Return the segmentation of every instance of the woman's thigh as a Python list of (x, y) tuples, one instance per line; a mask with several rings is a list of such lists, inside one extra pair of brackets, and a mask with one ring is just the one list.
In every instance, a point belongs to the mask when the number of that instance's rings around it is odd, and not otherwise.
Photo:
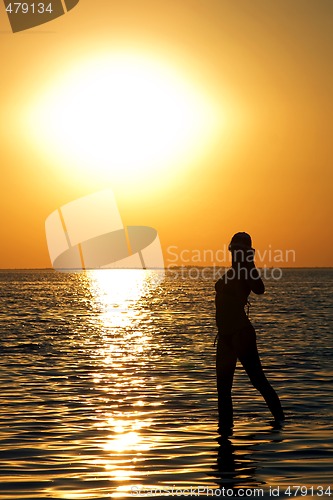
[(237, 355), (244, 368), (251, 380), (254, 385), (256, 386), (266, 380), (261, 363), (257, 347), (256, 340), (256, 334), (254, 329), (252, 326), (242, 331), (239, 336), (238, 341)]
[(224, 387), (228, 387), (231, 389), (235, 369), (237, 360), (237, 354), (231, 337), (221, 335), (218, 341), (217, 348), (216, 362), (216, 366), (217, 378), (218, 384), (223, 384)]

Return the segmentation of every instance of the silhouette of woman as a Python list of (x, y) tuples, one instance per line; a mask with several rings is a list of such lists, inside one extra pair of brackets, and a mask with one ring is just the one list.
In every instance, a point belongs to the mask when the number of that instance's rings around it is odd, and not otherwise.
[(216, 363), (219, 421), (219, 430), (230, 433), (233, 426), (233, 410), (231, 393), (235, 368), (239, 358), (254, 387), (259, 390), (266, 402), (276, 422), (284, 420), (284, 414), (278, 396), (266, 378), (261, 365), (256, 343), (256, 333), (245, 311), (245, 307), (248, 303), (248, 297), (251, 291), (257, 294), (263, 294), (265, 290), (264, 284), (254, 263), (254, 255), (255, 251), (252, 247), (252, 242), (249, 234), (241, 232), (233, 236), (229, 246), (232, 256), (232, 267), (215, 283), (216, 297), (215, 301), (216, 307), (216, 321), (218, 329)]

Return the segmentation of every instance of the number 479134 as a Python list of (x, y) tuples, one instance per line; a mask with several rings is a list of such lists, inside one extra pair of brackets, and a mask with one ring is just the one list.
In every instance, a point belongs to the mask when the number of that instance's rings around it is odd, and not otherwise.
[(11, 14), (24, 13), (22, 14), (32, 13), (32, 14), (36, 13), (40, 14), (47, 13), (51, 14), (53, 11), (52, 7), (52, 3), (46, 4), (41, 2), (37, 3), (33, 3), (29, 4), (25, 2), (21, 3), (17, 2), (10, 2), (6, 8), (6, 11)]

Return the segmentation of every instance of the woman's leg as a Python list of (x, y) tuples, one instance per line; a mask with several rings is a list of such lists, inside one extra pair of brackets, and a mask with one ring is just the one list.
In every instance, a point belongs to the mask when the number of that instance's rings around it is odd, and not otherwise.
[(284, 420), (284, 414), (278, 395), (268, 381), (263, 371), (258, 352), (256, 342), (256, 334), (254, 329), (252, 326), (239, 333), (238, 344), (238, 356), (253, 385), (262, 395), (275, 420)]
[(218, 396), (218, 405), (220, 429), (230, 429), (233, 425), (233, 411), (231, 391), (232, 390), (233, 378), (237, 360), (237, 356), (230, 337), (220, 334), (220, 336), (217, 344), (216, 363), (217, 388)]

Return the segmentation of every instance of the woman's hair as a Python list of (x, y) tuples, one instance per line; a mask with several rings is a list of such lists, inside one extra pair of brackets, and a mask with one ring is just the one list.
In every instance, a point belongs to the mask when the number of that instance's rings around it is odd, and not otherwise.
[(248, 233), (244, 232), (238, 232), (233, 236), (229, 245), (229, 250), (232, 254), (232, 258), (234, 262), (243, 263), (248, 263), (253, 261), (254, 255), (254, 250), (252, 247), (252, 241), (251, 237)]
[(231, 240), (229, 246), (229, 251), (233, 251), (239, 249), (247, 250), (251, 250), (252, 248), (252, 241), (251, 237), (248, 233), (244, 232), (239, 232), (235, 234), (234, 235)]

